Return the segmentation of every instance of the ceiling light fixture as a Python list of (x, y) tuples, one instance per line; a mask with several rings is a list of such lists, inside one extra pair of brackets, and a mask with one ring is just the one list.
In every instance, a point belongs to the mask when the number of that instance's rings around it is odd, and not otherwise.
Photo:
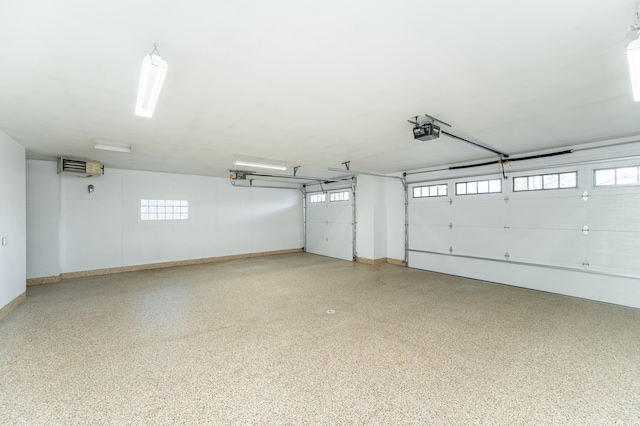
[(638, 37), (629, 44), (627, 48), (627, 53), (632, 84), (633, 95), (634, 101), (639, 102), (640, 100), (640, 13), (636, 11), (636, 22), (631, 27), (632, 30), (637, 32)]
[(161, 58), (157, 49), (157, 44), (154, 44), (154, 48), (150, 54), (144, 57), (138, 92), (135, 114), (144, 117), (148, 118), (152, 117), (166, 74), (168, 67), (167, 63)]
[(240, 160), (235, 160), (233, 164), (237, 166), (254, 167), (277, 170), (282, 171), (286, 171), (287, 167), (285, 166), (260, 163), (249, 162)]
[(131, 148), (132, 148), (130, 144), (126, 144), (118, 143), (113, 142), (99, 139), (94, 140), (94, 148), (100, 150), (113, 151), (118, 152), (131, 153)]

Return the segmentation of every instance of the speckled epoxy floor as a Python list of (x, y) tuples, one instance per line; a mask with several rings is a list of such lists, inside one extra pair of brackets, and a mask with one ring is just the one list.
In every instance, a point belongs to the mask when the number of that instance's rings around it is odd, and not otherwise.
[(391, 265), (363, 265), (303, 253), (77, 279), (29, 288), (26, 302), (0, 322), (0, 424), (292, 424), (640, 424), (640, 310), (420, 271)]

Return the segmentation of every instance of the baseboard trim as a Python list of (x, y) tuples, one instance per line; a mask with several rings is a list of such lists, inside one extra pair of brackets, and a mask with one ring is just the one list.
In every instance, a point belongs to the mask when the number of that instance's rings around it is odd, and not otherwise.
[(27, 279), (26, 284), (28, 286), (34, 286), (38, 285), (45, 284), (60, 282), (62, 278), (60, 274), (56, 276), (43, 277), (35, 278), (31, 278)]
[(26, 298), (26, 291), (20, 295), (15, 298), (6, 305), (4, 307), (0, 308), (0, 320), (4, 318), (5, 317), (18, 306), (24, 302)]
[(373, 265), (376, 265), (384, 263), (389, 263), (395, 265), (403, 266), (405, 265), (404, 261), (390, 258), (386, 258), (371, 259), (359, 257), (358, 258), (357, 256), (356, 261), (361, 263)]
[(284, 254), (299, 253), (304, 250), (300, 248), (298, 249), (291, 249), (249, 253), (243, 254), (195, 259), (167, 262), (109, 268), (81, 271), (62, 273), (58, 276), (37, 278), (32, 278), (27, 280), (27, 286), (58, 282), (65, 279), (87, 277), (138, 271), (174, 267), (218, 262), (241, 259)]

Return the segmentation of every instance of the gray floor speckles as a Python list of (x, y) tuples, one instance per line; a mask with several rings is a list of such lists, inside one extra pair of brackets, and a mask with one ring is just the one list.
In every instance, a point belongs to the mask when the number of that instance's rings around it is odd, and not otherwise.
[(1, 424), (265, 424), (640, 424), (640, 310), (409, 269), (391, 265), (364, 265), (305, 254), (294, 254), (71, 280), (29, 288), (26, 302), (0, 322), (0, 420)]

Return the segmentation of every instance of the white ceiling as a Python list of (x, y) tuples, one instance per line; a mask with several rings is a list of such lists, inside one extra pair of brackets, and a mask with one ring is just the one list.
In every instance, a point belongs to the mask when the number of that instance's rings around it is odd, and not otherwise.
[[(111, 167), (221, 176), (227, 175), (235, 155), (270, 158), (301, 166), (299, 174), (318, 176), (350, 159), (352, 169), (386, 173), (488, 158), (491, 154), (445, 136), (434, 142), (414, 141), (408, 118), (426, 112), (452, 124), (451, 132), (510, 155), (640, 134), (640, 103), (633, 103), (625, 50), (632, 37), (629, 28), (635, 15), (635, 0), (542, 0), (523, 2), (510, 0), (328, 1), (169, 1), (3, 0), (0, 4), (0, 129), (26, 147), (28, 159), (53, 159), (61, 155), (96, 159)], [(156, 44), (170, 68), (153, 118), (146, 120), (133, 114), (142, 59)], [(133, 144), (132, 154), (101, 152), (92, 147), (95, 138)]]

